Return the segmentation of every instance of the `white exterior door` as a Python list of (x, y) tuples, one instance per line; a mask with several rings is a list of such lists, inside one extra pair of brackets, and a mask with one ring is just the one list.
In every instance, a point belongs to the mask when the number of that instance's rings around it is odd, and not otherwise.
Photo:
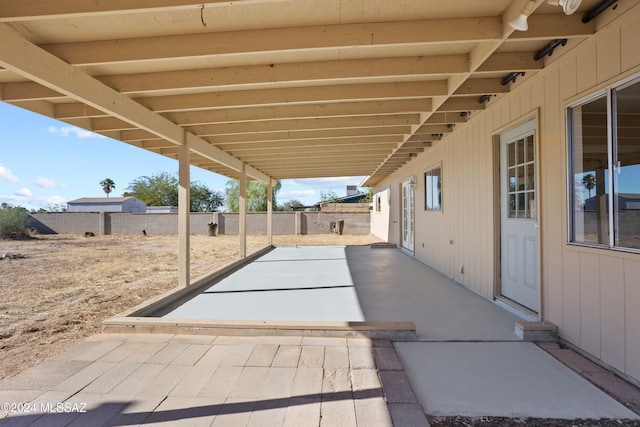
[(414, 188), (411, 184), (411, 180), (407, 180), (402, 183), (402, 247), (413, 252), (414, 248)]
[(508, 131), (501, 135), (501, 165), (500, 169), (501, 195), (501, 295), (536, 312), (539, 312), (539, 278), (537, 206), (537, 174), (535, 120), (526, 123)]

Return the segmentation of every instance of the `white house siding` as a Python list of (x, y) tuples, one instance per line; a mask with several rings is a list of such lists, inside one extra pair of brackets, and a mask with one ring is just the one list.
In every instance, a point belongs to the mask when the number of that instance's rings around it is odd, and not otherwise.
[[(584, 247), (567, 244), (566, 135), (565, 110), (568, 104), (613, 83), (640, 73), (640, 3), (628, 2), (619, 4), (615, 11), (609, 10), (606, 15), (617, 17), (589, 40), (577, 45), (569, 44), (567, 53), (546, 58), (548, 68), (519, 81), (510, 94), (489, 103), (485, 111), (472, 114), (471, 120), (441, 142), (427, 150), (376, 187), (375, 192), (392, 190), (390, 207), (382, 193), (382, 213), (372, 213), (372, 233), (399, 245), (400, 220), (399, 185), (411, 175), (417, 178), (415, 224), (415, 257), (460, 283), (491, 299), (500, 273), (496, 271), (499, 243), (496, 239), (499, 226), (494, 198), (499, 195), (494, 187), (494, 137), (532, 116), (538, 117), (540, 227), (542, 307), (541, 317), (558, 325), (561, 337), (640, 383), (640, 254)], [(424, 170), (441, 161), (443, 170), (443, 213), (424, 211)]]
[(79, 199), (68, 202), (68, 212), (127, 212), (144, 213), (146, 210), (146, 203), (134, 197), (121, 197), (109, 200), (108, 198)]

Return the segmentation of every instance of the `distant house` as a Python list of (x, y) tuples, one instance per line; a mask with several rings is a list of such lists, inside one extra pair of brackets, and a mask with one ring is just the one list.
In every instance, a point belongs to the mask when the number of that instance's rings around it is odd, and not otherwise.
[(125, 212), (146, 213), (146, 203), (135, 197), (113, 197), (111, 198), (82, 198), (70, 201), (67, 204), (67, 212)]
[(346, 196), (340, 198), (338, 203), (366, 203), (367, 197), (368, 199), (368, 194), (363, 192), (359, 191), (356, 185), (347, 185), (347, 189)]
[[(640, 210), (640, 194), (632, 193), (616, 193), (617, 199), (617, 210), (621, 211), (624, 210)], [(587, 211), (597, 211), (598, 196), (595, 196), (590, 198), (585, 201), (584, 210)], [(608, 209), (608, 198), (605, 200), (607, 209)]]
[[(357, 185), (346, 185), (346, 196), (340, 197), (335, 200), (335, 202), (328, 203), (324, 202), (317, 202), (316, 204), (308, 206), (296, 206), (291, 209), (295, 211), (299, 210), (299, 211), (311, 209), (326, 211), (327, 204), (332, 206), (343, 204), (360, 204), (367, 203), (368, 193), (360, 192)], [(367, 211), (367, 207), (358, 210)]]

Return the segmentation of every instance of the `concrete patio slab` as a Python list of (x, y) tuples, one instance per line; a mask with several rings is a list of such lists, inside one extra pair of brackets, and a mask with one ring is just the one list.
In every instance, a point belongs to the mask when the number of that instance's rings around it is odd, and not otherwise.
[(398, 250), (373, 250), (370, 246), (322, 247), (279, 246), (227, 277), (207, 288), (201, 293), (163, 316), (168, 319), (193, 319), (325, 321), (415, 322), (418, 339), (438, 341), (482, 340), (493, 341), (520, 341), (514, 330), (515, 321), (524, 320), (483, 298)]
[(578, 419), (631, 419), (640, 420), (638, 416), (555, 359), (533, 343), (517, 342), (439, 342), (416, 342), (412, 343), (394, 343), (416, 396), (427, 414), (434, 416), (491, 416)]
[(286, 289), (259, 292), (247, 291), (230, 293), (214, 292), (201, 294), (162, 317), (169, 319), (213, 319), (236, 320), (281, 320), (300, 321), (363, 321), (364, 317), (359, 309), (356, 294), (352, 287), (335, 287), (326, 289), (284, 290)]
[(279, 247), (204, 290), (198, 295), (163, 316), (164, 318), (179, 319), (270, 320), (311, 321), (365, 321), (351, 277), (344, 247)]
[(411, 321), (415, 323), (418, 340), (447, 341), (520, 341), (513, 331), (515, 322), (522, 319), (458, 284), (424, 264), (398, 250), (391, 249), (377, 250), (362, 246), (350, 246), (345, 249), (350, 272), (364, 316), (367, 321)]

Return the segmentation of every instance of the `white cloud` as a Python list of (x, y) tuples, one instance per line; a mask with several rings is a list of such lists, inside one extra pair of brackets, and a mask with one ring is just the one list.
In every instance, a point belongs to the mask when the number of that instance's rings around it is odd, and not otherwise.
[(49, 196), (47, 197), (39, 197), (34, 199), (33, 203), (42, 203), (43, 208), (44, 207), (48, 207), (52, 205), (66, 204), (67, 201), (68, 200), (60, 196)]
[(42, 177), (37, 177), (34, 182), (37, 186), (44, 188), (51, 188), (60, 186), (53, 180), (48, 178)]
[(330, 178), (317, 178), (299, 179), (291, 180), (293, 184), (309, 187), (324, 189), (344, 189), (346, 192), (346, 185), (358, 185), (362, 181), (362, 177), (332, 177)]
[(32, 196), (32, 193), (28, 188), (24, 187), (19, 190), (17, 190), (14, 194), (17, 196), (25, 197), (27, 198)]
[(12, 171), (11, 170), (5, 167), (0, 164), (0, 180), (9, 181), (7, 182), (16, 183), (20, 180), (12, 173)]
[(282, 191), (278, 193), (278, 198), (282, 200), (283, 199), (297, 199), (306, 197), (315, 196), (316, 195), (316, 191), (312, 190), (292, 190), (288, 191)]
[(53, 134), (60, 135), (58, 136), (66, 137), (73, 134), (78, 138), (82, 139), (91, 138), (100, 138), (104, 137), (100, 135), (87, 130), (82, 129), (74, 126), (63, 126), (59, 127), (53, 126), (49, 126), (48, 131)]
[(47, 208), (54, 205), (66, 204), (67, 199), (57, 196), (34, 197), (32, 196), (20, 195), (18, 190), (15, 195), (0, 195), (0, 203), (7, 203), (25, 207), (29, 209), (34, 208)]

